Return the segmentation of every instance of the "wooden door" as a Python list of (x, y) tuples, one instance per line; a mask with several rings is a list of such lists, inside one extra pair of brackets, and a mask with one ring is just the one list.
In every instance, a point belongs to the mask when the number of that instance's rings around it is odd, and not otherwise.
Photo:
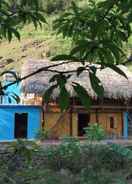
[(15, 136), (14, 134), (15, 138), (27, 138), (27, 133), (28, 119), (28, 114), (26, 113), (22, 113), (18, 114), (20, 113), (15, 113)]

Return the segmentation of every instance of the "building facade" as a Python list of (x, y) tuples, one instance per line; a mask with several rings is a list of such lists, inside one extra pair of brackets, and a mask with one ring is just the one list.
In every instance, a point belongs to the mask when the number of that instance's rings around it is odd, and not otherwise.
[[(42, 72), (22, 82), (23, 104), (41, 104), (43, 107), (43, 127), (51, 131), (54, 138), (63, 137), (61, 136), (69, 135), (82, 137), (84, 134), (84, 128), (88, 126), (91, 123), (99, 123), (106, 130), (108, 137), (123, 137), (125, 138), (132, 137), (132, 74), (127, 68), (123, 66), (119, 66), (122, 71), (127, 75), (128, 79), (120, 75), (111, 69), (107, 68), (102, 70), (97, 71), (96, 75), (100, 80), (104, 88), (104, 95), (101, 99), (97, 97), (92, 88), (90, 83), (89, 76), (88, 72), (84, 72), (77, 77), (74, 73), (69, 80), (68, 78), (67, 88), (70, 94), (72, 103), (66, 111), (62, 113), (59, 108), (58, 103), (58, 89), (53, 93), (52, 98), (49, 104), (47, 105), (42, 97), (42, 95), (46, 90), (49, 86), (49, 80), (54, 75), (50, 72)], [(87, 91), (93, 102), (89, 110), (86, 110), (78, 101), (73, 90), (70, 85), (72, 81), (76, 82), (82, 85)], [(26, 75), (35, 71), (42, 67), (54, 64), (47, 60), (33, 61), (31, 60), (24, 64), (22, 71), (22, 76)], [(75, 62), (74, 64), (69, 64), (63, 65), (59, 67), (54, 67), (51, 69), (66, 71), (70, 69), (73, 70), (77, 69), (81, 65)]]
[(35, 139), (37, 134), (41, 127), (41, 124), (42, 110), (40, 106), (22, 105), (14, 105), (9, 104), (11, 105), (0, 105), (0, 141), (13, 141), (13, 140), (22, 138), (23, 139)]

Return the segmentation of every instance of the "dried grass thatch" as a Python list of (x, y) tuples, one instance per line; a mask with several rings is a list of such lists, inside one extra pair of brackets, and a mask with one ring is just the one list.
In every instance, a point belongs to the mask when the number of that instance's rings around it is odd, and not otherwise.
[[(97, 70), (97, 75), (101, 81), (104, 88), (105, 94), (104, 92), (104, 97), (110, 99), (121, 99), (128, 100), (132, 98), (132, 73), (128, 71), (128, 70), (125, 66), (119, 65), (119, 66), (126, 74), (128, 78), (128, 80), (111, 69), (110, 68), (106, 68), (102, 70)], [(39, 73), (34, 76), (27, 79), (22, 82), (22, 89), (24, 93), (33, 93), (41, 95), (49, 86), (49, 79), (53, 76), (53, 72), (44, 72), (46, 71)], [(84, 72), (78, 77), (77, 78), (76, 74), (73, 74), (68, 81), (67, 86), (66, 86), (71, 95), (71, 96), (75, 96), (74, 92), (71, 85), (73, 81), (76, 82), (80, 83), (81, 85), (85, 87), (88, 93), (92, 98), (96, 98), (96, 95), (91, 86), (88, 72)], [(35, 60), (30, 60), (24, 64), (22, 68), (22, 76), (24, 76), (35, 71), (40, 68), (43, 67), (55, 64), (55, 62), (52, 62), (48, 60), (41, 60), (33, 61)], [(54, 69), (62, 71), (73, 70), (77, 68), (82, 64), (75, 62), (74, 63), (64, 64), (51, 69)], [(57, 97), (58, 94), (58, 90), (56, 90), (53, 95), (53, 97)]]

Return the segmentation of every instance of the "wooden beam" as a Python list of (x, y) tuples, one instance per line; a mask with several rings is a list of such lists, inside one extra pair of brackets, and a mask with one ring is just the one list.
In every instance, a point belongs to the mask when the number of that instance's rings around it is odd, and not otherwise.
[(69, 117), (70, 129), (70, 136), (74, 135), (73, 134), (73, 127), (72, 122), (73, 124), (72, 113), (72, 104), (70, 107), (69, 113)]
[[(117, 109), (127, 110), (131, 109), (132, 111), (132, 105), (130, 106), (125, 106), (121, 105), (123, 106), (119, 105), (121, 106), (116, 106), (116, 104), (114, 105), (92, 105), (90, 109), (90, 110), (95, 109), (93, 110), (98, 109), (114, 109), (112, 110)], [(73, 108), (76, 109), (84, 109), (85, 110), (83, 106), (76, 105), (75, 104)]]
[(42, 129), (46, 128), (45, 127), (45, 111), (44, 104), (44, 100), (42, 98)]
[[(92, 105), (90, 109), (89, 108), (89, 112), (96, 112), (97, 109), (98, 113), (101, 112), (105, 112), (110, 111), (115, 112), (115, 111), (119, 112), (123, 111), (121, 112), (125, 111), (132, 110), (132, 105), (128, 106), (120, 105), (121, 106), (116, 106), (116, 104), (114, 105)], [(51, 105), (49, 103), (47, 110), (46, 108), (46, 112), (61, 112), (59, 106), (57, 104)], [(88, 110), (86, 110), (83, 106), (79, 105), (72, 105), (72, 112), (88, 112)]]

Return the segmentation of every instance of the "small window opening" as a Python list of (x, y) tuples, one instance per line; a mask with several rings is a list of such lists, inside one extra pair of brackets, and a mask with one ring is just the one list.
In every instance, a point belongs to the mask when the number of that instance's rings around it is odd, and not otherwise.
[(112, 129), (116, 128), (115, 127), (114, 117), (110, 117), (110, 128)]
[(86, 133), (85, 132), (84, 128), (88, 126), (90, 121), (90, 114), (88, 113), (79, 113), (78, 116), (78, 136), (82, 136)]

